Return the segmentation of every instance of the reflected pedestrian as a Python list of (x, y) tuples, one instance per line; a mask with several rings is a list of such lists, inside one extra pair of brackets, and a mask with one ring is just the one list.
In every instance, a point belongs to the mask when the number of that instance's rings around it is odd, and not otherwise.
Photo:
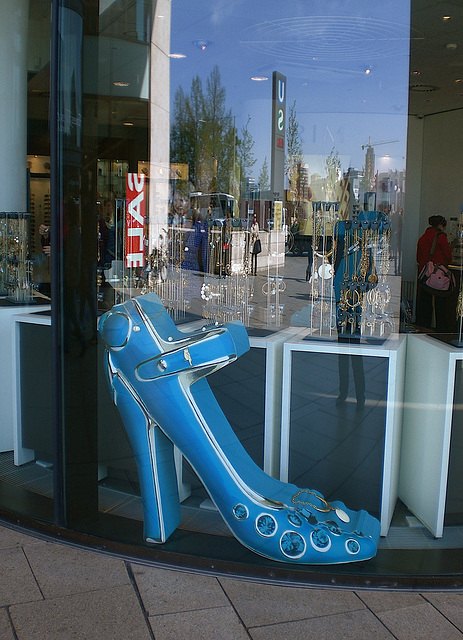
[(257, 257), (261, 250), (261, 243), (259, 233), (259, 226), (256, 213), (254, 215), (253, 223), (250, 230), (251, 234), (250, 252), (251, 254), (251, 275), (257, 275)]

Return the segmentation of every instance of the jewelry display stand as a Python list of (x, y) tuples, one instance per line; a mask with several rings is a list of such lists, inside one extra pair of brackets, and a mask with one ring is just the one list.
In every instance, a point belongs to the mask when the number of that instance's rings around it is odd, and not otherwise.
[[(294, 482), (317, 483), (329, 498), (343, 499), (344, 491), (352, 490), (352, 496), (365, 508), (367, 499), (371, 502), (367, 508), (378, 512), (381, 525), (381, 536), (387, 535), (398, 496), (399, 471), (406, 336), (394, 336), (380, 344), (371, 345), (313, 341), (306, 341), (306, 331), (301, 331), (298, 336), (285, 342), (283, 352), (280, 480)], [(338, 395), (339, 375), (345, 362), (349, 368), (351, 361), (358, 398)], [(363, 400), (359, 393), (358, 367), (365, 371), (363, 382)], [(326, 486), (320, 485), (321, 468), (326, 480)], [(359, 478), (359, 467), (363, 468), (363, 477)], [(378, 490), (372, 496), (372, 489), (376, 484)]]
[(309, 306), (293, 315), (292, 324), (308, 327), (307, 339), (335, 340), (339, 337), (349, 338), (360, 338), (366, 341), (385, 341), (395, 330), (392, 303), (392, 292), (388, 275), (390, 254), (390, 221), (384, 214), (372, 211), (360, 212), (355, 219), (339, 220), (333, 208), (314, 212), (311, 228), (312, 240), (309, 249), (309, 264), (307, 268), (307, 277), (309, 284)]
[(311, 255), (309, 259), (311, 263), (311, 268), (307, 267), (307, 271), (309, 286), (309, 295), (311, 302), (309, 306), (309, 321), (310, 337), (328, 338), (332, 339), (336, 334), (336, 304), (334, 288), (334, 276), (335, 252), (336, 242), (332, 240), (337, 218), (335, 205), (330, 203), (322, 203), (323, 207), (313, 212), (312, 229)]
[(291, 325), (309, 327), (308, 339), (335, 339), (337, 334), (336, 327), (336, 302), (334, 289), (333, 232), (337, 220), (339, 220), (337, 203), (321, 202), (312, 204), (312, 209), (307, 219), (302, 222), (299, 233), (305, 239), (303, 247), (308, 249), (308, 263), (306, 271), (306, 280), (308, 284), (309, 305), (295, 312), (291, 319)]
[(29, 237), (30, 213), (12, 212), (0, 212), (0, 294), (6, 295), (9, 300), (16, 303), (26, 303), (31, 301), (33, 296), (31, 278), (32, 263), (29, 259)]
[(399, 497), (413, 514), (438, 538), (443, 536), (453, 415), (455, 410), (454, 403), (456, 368), (457, 362), (463, 362), (463, 351), (427, 335), (409, 334), (407, 338), (407, 349), (404, 405)]
[(335, 288), (337, 304), (337, 325), (338, 335), (348, 337), (359, 336), (368, 340), (383, 340), (393, 333), (395, 326), (390, 312), (391, 292), (388, 280), (390, 240), (390, 221), (384, 216), (376, 212), (362, 212), (356, 219), (337, 222), (335, 230), (335, 246), (338, 252), (334, 257), (335, 271)]
[(214, 276), (205, 275), (204, 280), (201, 286), (201, 298), (203, 301), (203, 317), (211, 321), (223, 323), (238, 320), (242, 321), (247, 326), (249, 323), (249, 317), (253, 310), (252, 301), (254, 290), (254, 276), (250, 276), (244, 273), (237, 272), (225, 278), (221, 278)]

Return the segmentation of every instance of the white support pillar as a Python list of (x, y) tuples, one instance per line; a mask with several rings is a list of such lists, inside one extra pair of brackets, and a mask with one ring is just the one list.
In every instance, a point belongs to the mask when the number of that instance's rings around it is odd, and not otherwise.
[(26, 165), (27, 147), (27, 48), (28, 26), (28, 0), (2, 0), (0, 30), (0, 103), (0, 211), (26, 211), (27, 191)]
[(170, 117), (169, 109), (170, 91), (170, 38), (171, 0), (156, 0), (151, 39), (151, 70), (150, 103), (151, 125), (150, 148), (150, 179), (149, 234), (150, 252), (161, 244), (161, 237), (164, 237), (167, 227), (170, 167), (169, 159)]

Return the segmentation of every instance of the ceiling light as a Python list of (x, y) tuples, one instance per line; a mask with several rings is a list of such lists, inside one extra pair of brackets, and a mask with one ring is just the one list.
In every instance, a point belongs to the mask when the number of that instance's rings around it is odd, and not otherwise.
[(441, 19), (444, 21), (448, 21), (452, 19), (452, 16), (445, 15), (444, 17), (443, 15)]
[(134, 126), (134, 123), (129, 121), (126, 121), (122, 123), (124, 124), (122, 125), (127, 126)]
[(125, 81), (117, 81), (113, 82), (113, 85), (117, 87), (126, 87), (130, 86), (130, 83)]

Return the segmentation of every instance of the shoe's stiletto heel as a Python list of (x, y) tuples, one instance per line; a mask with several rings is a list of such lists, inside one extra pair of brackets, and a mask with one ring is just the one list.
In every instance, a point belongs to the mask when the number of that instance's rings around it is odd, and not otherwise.
[(145, 540), (155, 543), (164, 543), (181, 522), (180, 506), (172, 443), (152, 420), (137, 399), (128, 382), (120, 375), (113, 371), (108, 362), (107, 373), (113, 393), (113, 399), (118, 408), (133, 450), (137, 465), (141, 494), (143, 498), (144, 536)]
[[(319, 492), (280, 482), (264, 473), (249, 457), (236, 437), (210, 389), (205, 376), (232, 361), (249, 349), (249, 339), (242, 323), (231, 323), (188, 334), (179, 331), (155, 294), (150, 293), (117, 306), (101, 318), (99, 328), (107, 347), (107, 367), (109, 378), (143, 477), (142, 499), (150, 505), (145, 508), (146, 537), (161, 541), (168, 535), (177, 520), (178, 496), (169, 490), (159, 491), (164, 482), (159, 465), (159, 453), (152, 448), (152, 440), (145, 435), (151, 422), (159, 425), (166, 437), (179, 448), (195, 470), (235, 537), (251, 550), (274, 560), (311, 564), (327, 564), (369, 559), (375, 555), (380, 531), (379, 522), (364, 511), (354, 512), (340, 502), (329, 503)], [(165, 483), (170, 488), (173, 481), (173, 464), (167, 462), (166, 469), (170, 479)], [(163, 534), (156, 529), (156, 520), (170, 522)]]

